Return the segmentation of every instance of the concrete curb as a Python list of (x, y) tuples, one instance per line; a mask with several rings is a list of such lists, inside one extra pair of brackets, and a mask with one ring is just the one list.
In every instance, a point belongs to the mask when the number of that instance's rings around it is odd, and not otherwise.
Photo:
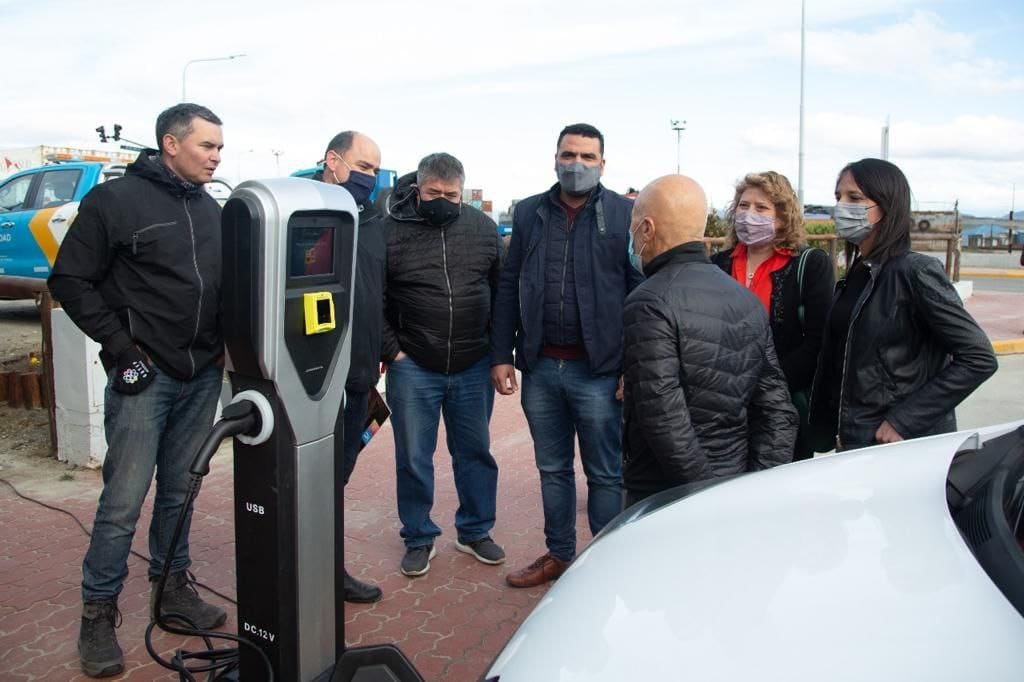
[(960, 273), (961, 277), (990, 278), (1001, 278), (1024, 279), (1024, 268), (1018, 270), (1010, 269), (980, 268), (961, 268)]
[(1016, 339), (1010, 339), (994, 341), (992, 343), (994, 351), (997, 355), (1019, 354), (1024, 353), (1024, 338), (1018, 338)]

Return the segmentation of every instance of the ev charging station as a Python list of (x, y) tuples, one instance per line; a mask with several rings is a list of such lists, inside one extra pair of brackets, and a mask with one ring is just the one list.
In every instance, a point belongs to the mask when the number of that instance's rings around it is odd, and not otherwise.
[[(335, 443), (342, 441), (342, 408), (352, 334), (351, 317), (359, 211), (346, 189), (300, 177), (242, 182), (224, 206), (222, 217), (222, 317), (234, 403), (248, 400), (259, 415), (259, 432), (236, 436), (234, 447), (234, 498), (239, 636), (258, 646), (269, 661), (275, 680), (422, 680), (407, 659), (393, 646), (386, 645), (347, 650), (344, 645), (343, 580), (343, 468), (335, 459)], [(253, 647), (241, 647), (239, 669), (242, 681), (268, 679), (267, 662)]]

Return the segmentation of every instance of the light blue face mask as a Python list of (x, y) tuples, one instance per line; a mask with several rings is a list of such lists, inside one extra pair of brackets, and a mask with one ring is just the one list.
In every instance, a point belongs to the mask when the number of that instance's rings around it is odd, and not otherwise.
[[(630, 229), (629, 234), (628, 249), (629, 259), (632, 267), (641, 274), (643, 274), (643, 262), (641, 256), (643, 250), (647, 245), (646, 241), (641, 247), (640, 252), (634, 254), (634, 237), (635, 229)], [(637, 230), (639, 227), (638, 223)]]
[(837, 202), (833, 214), (837, 235), (842, 239), (858, 246), (870, 233), (874, 226), (867, 218), (868, 209), (875, 207), (857, 203)]

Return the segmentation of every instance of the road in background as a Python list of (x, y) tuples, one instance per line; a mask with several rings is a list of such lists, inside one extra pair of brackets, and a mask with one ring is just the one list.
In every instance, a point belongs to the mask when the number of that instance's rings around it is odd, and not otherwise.
[[(973, 281), (973, 286), (975, 291), (988, 291), (1012, 293), (1024, 294), (1024, 278), (1006, 278), (974, 277), (965, 275), (961, 279)], [(1022, 318), (1024, 316), (1024, 305), (1021, 309)]]
[(957, 410), (958, 427), (962, 429), (974, 428), (1024, 419), (1024, 355), (1019, 354), (998, 356), (999, 368), (995, 375), (986, 382), (962, 403)]

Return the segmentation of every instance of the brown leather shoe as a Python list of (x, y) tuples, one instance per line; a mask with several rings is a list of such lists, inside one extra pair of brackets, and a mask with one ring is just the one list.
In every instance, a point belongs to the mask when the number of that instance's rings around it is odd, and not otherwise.
[(560, 577), (568, 567), (570, 563), (546, 553), (528, 566), (517, 571), (511, 573), (506, 576), (506, 581), (509, 586), (519, 588), (526, 588), (538, 586)]

